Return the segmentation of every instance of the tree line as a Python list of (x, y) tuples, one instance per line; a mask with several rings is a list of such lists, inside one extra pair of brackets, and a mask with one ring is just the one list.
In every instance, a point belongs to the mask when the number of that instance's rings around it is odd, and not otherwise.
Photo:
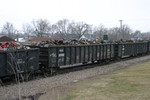
[(119, 27), (107, 28), (103, 25), (95, 26), (88, 24), (87, 23), (82, 21), (78, 22), (67, 20), (69, 19), (64, 19), (60, 20), (53, 24), (51, 24), (49, 20), (45, 19), (40, 19), (36, 20), (32, 20), (30, 23), (22, 25), (22, 29), (21, 31), (25, 34), (20, 34), (20, 31), (16, 30), (18, 29), (15, 29), (13, 24), (9, 22), (6, 22), (3, 26), (1, 30), (0, 30), (2, 34), (6, 34), (9, 37), (14, 39), (15, 38), (19, 35), (24, 36), (29, 36), (34, 33), (35, 36), (38, 37), (59, 37), (65, 40), (75, 39), (78, 40), (84, 35), (91, 38), (96, 39), (102, 40), (103, 39), (103, 35), (108, 35), (109, 40), (113, 41), (114, 40), (121, 40), (119, 39), (128, 40), (132, 39), (137, 40), (146, 40), (150, 38), (150, 32), (142, 33), (142, 32), (138, 30), (134, 31), (127, 25), (122, 25), (122, 27)]

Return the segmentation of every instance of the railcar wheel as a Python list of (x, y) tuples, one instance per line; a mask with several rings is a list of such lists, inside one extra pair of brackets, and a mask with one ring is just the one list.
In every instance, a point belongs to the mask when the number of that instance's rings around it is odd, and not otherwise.
[(51, 72), (49, 68), (44, 68), (43, 70), (42, 68), (42, 73), (43, 73), (45, 77), (47, 77), (51, 75)]
[(83, 62), (82, 64), (87, 64), (87, 62)]
[(55, 75), (57, 72), (58, 68), (54, 67), (56, 68), (45, 68), (43, 74), (44, 72), (44, 76), (47, 77), (53, 75)]
[(117, 57), (116, 60), (119, 61), (121, 60), (121, 57)]
[(108, 59), (106, 59), (105, 62), (108, 63), (111, 61)]
[(100, 64), (102, 62), (99, 60), (97, 60), (97, 63)]
[(53, 67), (55, 68), (50, 68), (51, 72), (51, 75), (55, 75), (58, 71), (59, 67)]
[(40, 69), (39, 69), (45, 77), (48, 77), (50, 75), (50, 71), (44, 64), (40, 64)]
[(55, 75), (57, 72), (59, 68), (60, 67), (55, 67), (47, 68), (49, 67), (44, 67), (40, 69), (41, 71), (44, 75), (46, 77), (53, 75)]
[(92, 61), (93, 65), (95, 62), (96, 61)]

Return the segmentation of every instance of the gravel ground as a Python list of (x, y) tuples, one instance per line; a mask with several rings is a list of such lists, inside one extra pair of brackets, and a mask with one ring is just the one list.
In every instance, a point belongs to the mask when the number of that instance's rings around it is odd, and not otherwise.
[[(41, 95), (38, 93), (45, 93), (51, 89), (55, 87), (62, 86), (70, 83), (75, 82), (79, 80), (96, 76), (109, 73), (117, 70), (125, 68), (131, 65), (136, 64), (143, 62), (148, 61), (150, 60), (150, 55), (149, 55), (147, 56), (146, 56), (129, 60), (117, 62), (115, 63), (106, 65), (93, 68), (83, 70), (74, 72), (72, 72), (65, 74), (45, 78), (31, 81), (18, 84), (11, 85), (4, 87), (0, 87), (0, 100), (16, 100), (18, 99), (14, 99), (20, 97), (17, 95), (21, 94), (21, 96), (25, 96), (34, 95), (36, 94)], [(30, 100), (34, 100), (36, 99), (32, 99)]]

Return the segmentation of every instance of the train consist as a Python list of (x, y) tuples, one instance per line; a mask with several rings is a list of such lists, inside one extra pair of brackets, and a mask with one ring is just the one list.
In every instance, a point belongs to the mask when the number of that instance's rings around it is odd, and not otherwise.
[(98, 62), (99, 63), (107, 61), (116, 60), (128, 57), (141, 55), (148, 54), (150, 51), (150, 41), (145, 41), (147, 42), (138, 42), (132, 43), (134, 42), (128, 43), (119, 43), (101, 44), (81, 45), (69, 45), (53, 46), (45, 47), (35, 46), (31, 46), (29, 47), (33, 49), (25, 50), (16, 50), (12, 52), (13, 51), (0, 51), (0, 78), (7, 76), (9, 76), (20, 73), (30, 73), (34, 72), (38, 70), (44, 71), (46, 73), (53, 73), (60, 69), (61, 66), (65, 66), (77, 64), (82, 64)]

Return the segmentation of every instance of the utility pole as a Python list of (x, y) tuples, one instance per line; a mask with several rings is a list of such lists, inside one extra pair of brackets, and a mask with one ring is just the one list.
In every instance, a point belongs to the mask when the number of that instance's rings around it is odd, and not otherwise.
[(122, 39), (123, 37), (122, 28), (122, 24), (123, 20), (119, 20), (120, 24), (120, 33)]
[(122, 24), (123, 20), (119, 20), (120, 24), (120, 29), (122, 29)]

